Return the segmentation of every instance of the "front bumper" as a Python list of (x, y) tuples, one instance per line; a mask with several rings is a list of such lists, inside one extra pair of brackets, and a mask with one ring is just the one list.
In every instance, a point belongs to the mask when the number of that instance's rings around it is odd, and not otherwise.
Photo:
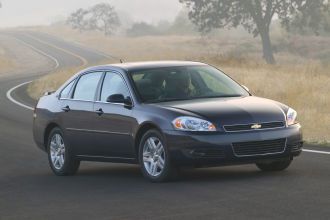
[[(302, 150), (303, 141), (300, 123), (291, 126), (283, 128), (264, 130), (260, 130), (240, 132), (226, 132), (202, 133), (168, 130), (164, 132), (171, 159), (175, 163), (179, 165), (191, 165), (200, 167), (207, 166), (212, 166), (236, 164), (246, 164), (286, 158), (291, 158), (300, 154)], [(233, 143), (264, 141), (278, 139), (285, 139), (285, 145), (283, 151), (269, 153), (265, 152), (248, 155), (237, 155), (233, 147)]]

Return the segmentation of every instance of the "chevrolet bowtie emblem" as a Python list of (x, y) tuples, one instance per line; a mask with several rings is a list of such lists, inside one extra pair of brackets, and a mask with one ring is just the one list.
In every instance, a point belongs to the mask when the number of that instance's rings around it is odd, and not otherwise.
[(262, 127), (260, 124), (253, 124), (251, 127), (251, 129), (258, 129)]

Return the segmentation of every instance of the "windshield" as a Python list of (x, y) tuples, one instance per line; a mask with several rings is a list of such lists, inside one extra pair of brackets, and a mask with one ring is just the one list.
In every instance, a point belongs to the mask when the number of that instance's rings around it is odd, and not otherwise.
[(132, 73), (132, 76), (134, 83), (143, 102), (159, 102), (180, 100), (184, 100), (204, 98), (229, 97), (234, 97), (247, 96), (250, 94), (225, 74), (214, 68), (209, 66), (204, 65), (202, 66), (169, 67), (164, 68), (150, 69)]

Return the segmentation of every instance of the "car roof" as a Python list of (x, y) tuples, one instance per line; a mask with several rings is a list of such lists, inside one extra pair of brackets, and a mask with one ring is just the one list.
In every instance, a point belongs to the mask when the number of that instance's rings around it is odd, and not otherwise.
[(150, 61), (146, 62), (136, 62), (122, 63), (114, 64), (104, 65), (93, 67), (89, 70), (106, 69), (120, 69), (128, 72), (141, 70), (157, 68), (173, 67), (186, 66), (206, 65), (208, 65), (200, 62), (186, 61)]

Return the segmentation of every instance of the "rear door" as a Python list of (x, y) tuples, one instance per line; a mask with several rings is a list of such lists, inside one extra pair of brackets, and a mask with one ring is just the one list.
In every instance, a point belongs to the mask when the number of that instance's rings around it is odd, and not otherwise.
[(104, 72), (89, 72), (81, 75), (74, 87), (72, 92), (70, 96), (66, 98), (61, 98), (62, 100), (61, 105), (63, 112), (62, 111), (61, 123), (64, 127), (65, 133), (70, 144), (74, 150), (75, 154), (80, 155), (88, 155), (93, 154), (93, 148), (95, 144), (95, 139), (93, 135), (93, 118), (95, 114), (93, 111), (93, 107), (96, 95), (103, 73)]
[(125, 107), (124, 104), (116, 103), (108, 103), (107, 98), (112, 95), (117, 94), (121, 94), (125, 97), (131, 96), (127, 84), (121, 74), (114, 72), (107, 72), (104, 77), (99, 96), (98, 101), (95, 102), (94, 107), (94, 112), (101, 112), (101, 114), (94, 114), (94, 130), (97, 130), (98, 151), (101, 155), (109, 157), (132, 158), (134, 157), (134, 146), (132, 134), (132, 125), (135, 121), (132, 117), (132, 108)]

